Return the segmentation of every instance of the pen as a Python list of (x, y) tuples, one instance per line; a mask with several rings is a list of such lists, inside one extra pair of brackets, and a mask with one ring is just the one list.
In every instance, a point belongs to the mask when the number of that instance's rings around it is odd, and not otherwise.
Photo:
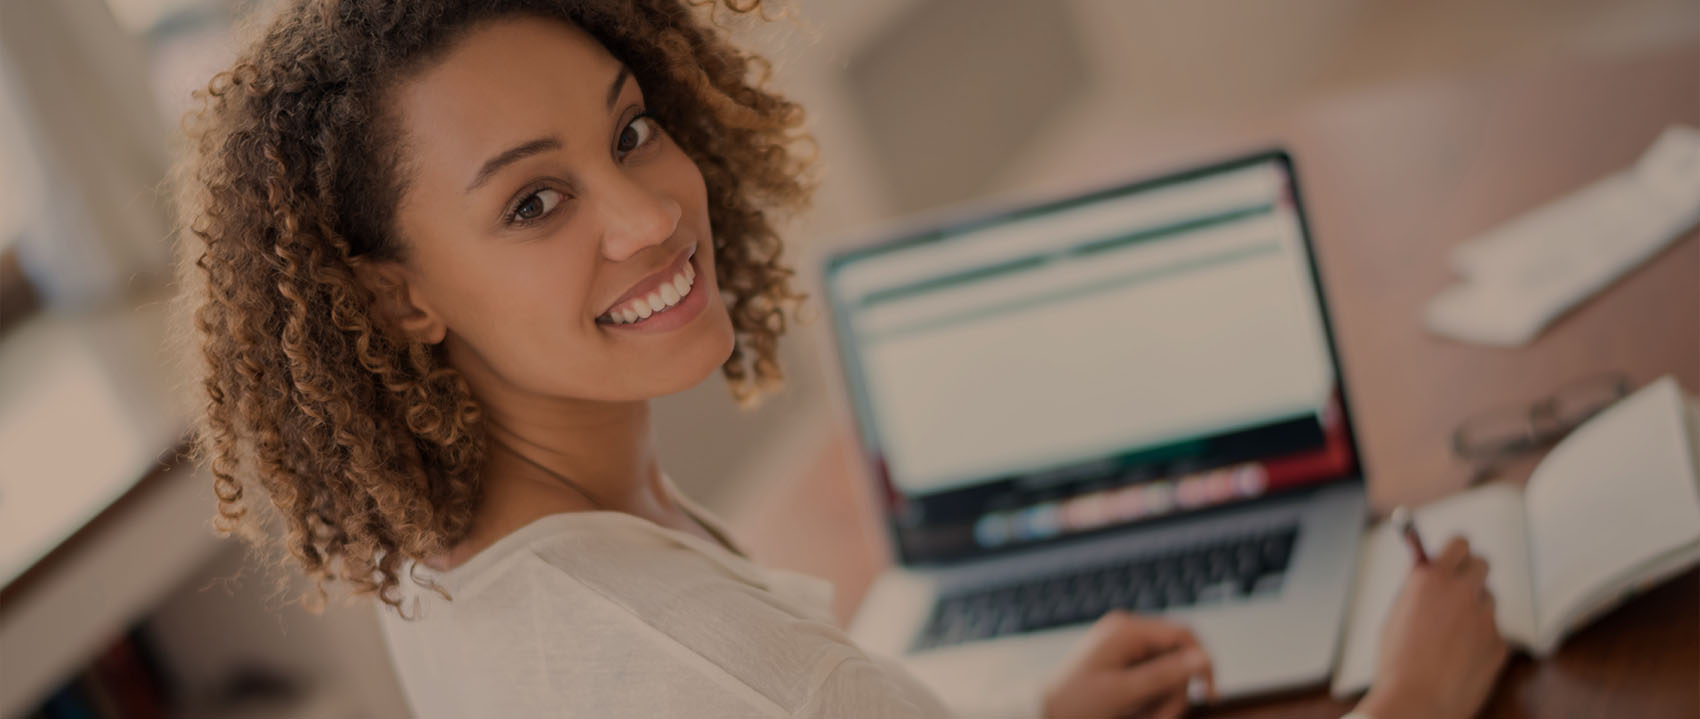
[(1411, 513), (1404, 505), (1395, 509), (1391, 516), (1391, 520), (1410, 546), (1416, 565), (1425, 565), (1430, 562), (1415, 524)]

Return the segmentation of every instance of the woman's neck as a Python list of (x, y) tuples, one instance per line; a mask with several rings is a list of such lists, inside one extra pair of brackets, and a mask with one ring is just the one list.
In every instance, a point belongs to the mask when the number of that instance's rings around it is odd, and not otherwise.
[(456, 566), (506, 535), (546, 515), (589, 510), (610, 510), (632, 514), (670, 528), (690, 527), (690, 520), (674, 502), (662, 479), (647, 400), (608, 402), (545, 396), (517, 387), (505, 380), (479, 356), (458, 345), (450, 347), (451, 359), (481, 407), (488, 456), (480, 478), (480, 500), (467, 535), (430, 565), (439, 568)]
[(665, 515), (673, 510), (661, 483), (660, 469), (651, 429), (648, 402), (642, 401), (618, 403), (546, 400), (523, 402), (491, 402), (483, 399), (490, 460), (486, 472), (487, 481), (527, 481), (579, 495), (594, 507), (652, 517)]
[(547, 411), (547, 403), (503, 403), (481, 398), (489, 447), (481, 481), (481, 497), (468, 533), (444, 554), (426, 562), (438, 570), (454, 568), (508, 534), (546, 515), (591, 510), (612, 510), (640, 516), (660, 525), (679, 527), (682, 515), (663, 484), (651, 434), (647, 403), (584, 405), (573, 411)]

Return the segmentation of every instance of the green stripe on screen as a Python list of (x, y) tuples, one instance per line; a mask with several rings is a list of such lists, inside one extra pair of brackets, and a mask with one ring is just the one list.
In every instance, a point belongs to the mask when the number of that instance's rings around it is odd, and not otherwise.
[(1263, 215), (1273, 211), (1274, 205), (1267, 204), (1228, 211), (1218, 214), (1179, 222), (1079, 245), (1070, 250), (1070, 255), (1088, 255), (1166, 236), (1186, 233), (1218, 225)]
[(1269, 213), (1274, 209), (1274, 204), (1263, 204), (1190, 219), (1088, 242), (1062, 250), (1037, 254), (964, 270), (911, 283), (878, 290), (863, 296), (855, 302), (859, 308), (1008, 274), (1024, 271), (1052, 261), (1077, 256), (1084, 256), (1164, 237), (1196, 231)]
[(1083, 296), (1148, 282), (1163, 277), (1197, 271), (1254, 257), (1278, 253), (1280, 249), (1278, 242), (1271, 241), (1172, 264), (1022, 298), (1017, 298), (914, 322), (870, 333), (858, 332), (864, 343), (869, 345), (944, 326), (967, 322), (1016, 310), (1036, 308), (1044, 305), (1076, 299)]

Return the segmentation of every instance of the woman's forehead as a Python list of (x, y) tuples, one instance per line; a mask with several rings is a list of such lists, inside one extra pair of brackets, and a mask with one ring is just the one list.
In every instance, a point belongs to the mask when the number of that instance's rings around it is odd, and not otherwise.
[(460, 176), (460, 187), (473, 180), (482, 164), (507, 148), (542, 137), (556, 136), (564, 147), (602, 135), (609, 120), (610, 89), (622, 73), (622, 64), (584, 30), (563, 21), (526, 17), (488, 22), (470, 31), (435, 62), (401, 84), (393, 96), (398, 124), (415, 156), (409, 164), (425, 172)]
[(528, 62), (572, 62), (574, 67), (532, 68), (541, 71), (591, 70), (616, 68), (619, 63), (591, 34), (564, 19), (529, 16), (514, 16), (480, 22), (454, 41), (435, 61), (414, 77), (415, 82), (471, 81), (476, 82), (487, 81), (494, 72), (520, 72)]

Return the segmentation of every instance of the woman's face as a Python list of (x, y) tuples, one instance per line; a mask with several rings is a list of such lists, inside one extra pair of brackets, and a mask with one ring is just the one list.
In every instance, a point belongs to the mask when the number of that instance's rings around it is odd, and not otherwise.
[(494, 381), (526, 393), (592, 400), (640, 400), (685, 389), (701, 380), (726, 360), (734, 343), (731, 323), (717, 287), (705, 187), (699, 169), (653, 120), (646, 118), (643, 94), (634, 77), (591, 36), (574, 26), (542, 19), (513, 19), (484, 24), (464, 37), (442, 60), (397, 88), (392, 109), (402, 132), (404, 193), (396, 215), (405, 258), (386, 269), (402, 280), (399, 324), (417, 339), (445, 342), (450, 362), (477, 388)]

